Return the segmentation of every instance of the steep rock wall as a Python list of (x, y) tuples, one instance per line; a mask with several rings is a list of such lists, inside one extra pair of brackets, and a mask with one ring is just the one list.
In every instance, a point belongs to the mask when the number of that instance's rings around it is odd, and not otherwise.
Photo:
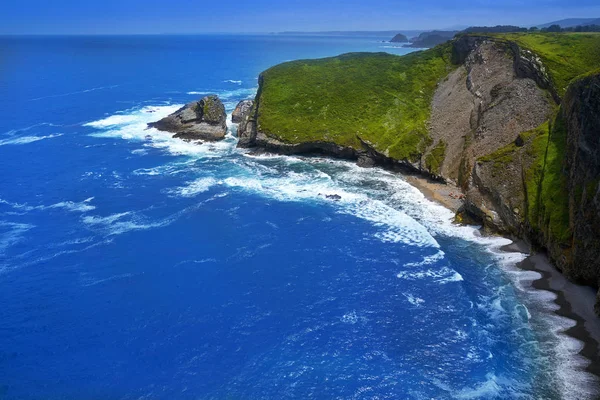
[[(567, 148), (566, 167), (568, 175), (569, 207), (570, 225), (573, 237), (569, 264), (565, 272), (573, 279), (589, 284), (599, 285), (600, 273), (600, 194), (599, 190), (600, 174), (600, 72), (582, 79), (571, 85), (566, 94), (563, 103), (563, 114), (567, 132)], [(600, 314), (600, 297), (595, 310)]]

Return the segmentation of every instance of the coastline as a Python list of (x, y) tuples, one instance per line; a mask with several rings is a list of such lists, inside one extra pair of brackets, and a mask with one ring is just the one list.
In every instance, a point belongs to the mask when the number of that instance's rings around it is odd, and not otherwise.
[[(542, 276), (530, 283), (532, 289), (548, 291), (556, 295), (554, 302), (558, 307), (553, 313), (559, 316), (567, 318), (575, 322), (575, 325), (561, 333), (582, 343), (582, 349), (578, 354), (590, 362), (584, 370), (597, 378), (600, 387), (600, 318), (595, 315), (594, 306), (596, 299), (596, 292), (592, 287), (579, 285), (568, 280), (550, 261), (544, 253), (534, 253), (530, 251), (530, 246), (522, 240), (516, 240), (508, 238), (514, 242), (499, 249), (506, 252), (518, 252), (530, 255), (526, 259), (516, 265), (516, 267), (525, 271), (533, 271), (538, 273)], [(460, 208), (462, 202), (458, 196), (462, 193), (455, 185), (440, 183), (424, 177), (403, 174), (404, 179), (423, 193), (426, 198), (439, 204), (455, 212)]]

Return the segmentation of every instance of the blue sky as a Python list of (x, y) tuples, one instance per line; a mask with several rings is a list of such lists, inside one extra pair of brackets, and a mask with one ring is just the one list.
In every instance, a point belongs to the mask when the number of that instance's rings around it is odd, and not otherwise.
[(459, 0), (451, 1), (429, 0), (289, 0), (285, 1), (259, 0), (227, 0), (223, 1), (189, 0), (25, 0), (6, 0), (0, 9), (0, 34), (51, 34), (160, 33), (241, 32), (274, 32), (294, 30), (314, 31), (319, 30), (402, 30), (444, 28), (462, 25), (490, 25), (501, 24), (532, 25), (570, 17), (600, 17), (600, 0)]

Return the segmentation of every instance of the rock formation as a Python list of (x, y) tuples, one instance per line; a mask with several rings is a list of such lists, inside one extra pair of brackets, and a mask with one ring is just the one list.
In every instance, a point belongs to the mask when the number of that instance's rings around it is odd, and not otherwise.
[(148, 124), (151, 127), (164, 131), (175, 133), (174, 137), (189, 140), (199, 140), (216, 141), (224, 138), (227, 130), (226, 121), (226, 114), (224, 106), (220, 99), (215, 95), (207, 96), (196, 102), (189, 103), (174, 113), (156, 122)]
[(235, 123), (240, 123), (249, 113), (251, 109), (253, 104), (253, 100), (241, 100), (237, 105), (232, 115), (232, 122)]
[(395, 35), (390, 41), (392, 43), (408, 43), (408, 39), (405, 35), (398, 33), (400, 34)]

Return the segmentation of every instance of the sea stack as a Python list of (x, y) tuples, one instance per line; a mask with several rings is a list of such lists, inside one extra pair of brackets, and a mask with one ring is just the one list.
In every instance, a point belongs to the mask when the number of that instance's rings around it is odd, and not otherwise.
[(253, 101), (251, 100), (242, 100), (244, 101), (240, 101), (233, 112), (232, 117), (232, 122), (235, 123), (239, 123), (243, 121), (244, 119), (249, 113), (253, 105)]
[(392, 43), (405, 43), (409, 42), (408, 38), (404, 35), (399, 33), (400, 34), (395, 35), (390, 41)]
[(227, 132), (225, 107), (217, 95), (211, 95), (205, 97), (198, 101), (190, 103), (186, 105), (172, 114), (156, 122), (147, 125), (162, 131), (176, 133), (173, 137), (188, 140), (198, 140), (215, 141), (222, 140)]

